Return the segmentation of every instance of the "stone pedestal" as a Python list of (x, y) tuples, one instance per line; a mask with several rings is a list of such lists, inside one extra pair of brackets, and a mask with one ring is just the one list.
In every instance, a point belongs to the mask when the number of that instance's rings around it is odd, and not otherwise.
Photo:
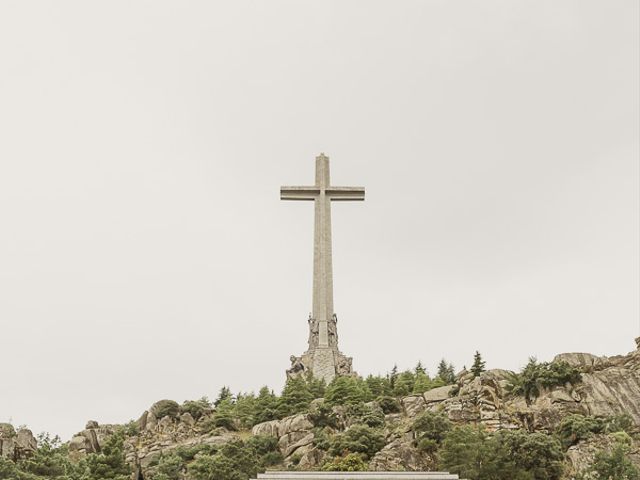
[(305, 353), (300, 356), (290, 356), (291, 368), (287, 370), (287, 378), (294, 378), (311, 374), (314, 378), (320, 379), (324, 379), (327, 384), (331, 382), (336, 376), (345, 375), (351, 375), (355, 374), (352, 367), (352, 358), (345, 355), (338, 350), (337, 343), (332, 346), (319, 346), (310, 342), (310, 347)]

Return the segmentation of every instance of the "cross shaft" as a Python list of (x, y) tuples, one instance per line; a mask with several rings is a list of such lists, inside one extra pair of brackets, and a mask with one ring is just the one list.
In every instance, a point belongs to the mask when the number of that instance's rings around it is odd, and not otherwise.
[(281, 186), (281, 200), (315, 201), (314, 244), (313, 301), (312, 320), (316, 322), (318, 339), (317, 344), (319, 348), (337, 347), (337, 338), (331, 339), (331, 335), (335, 335), (335, 329), (331, 333), (329, 325), (334, 319), (332, 255), (331, 214), (331, 201), (359, 201), (364, 200), (365, 191), (364, 187), (335, 187), (330, 184), (329, 158), (322, 154), (316, 158), (316, 167), (315, 186)]

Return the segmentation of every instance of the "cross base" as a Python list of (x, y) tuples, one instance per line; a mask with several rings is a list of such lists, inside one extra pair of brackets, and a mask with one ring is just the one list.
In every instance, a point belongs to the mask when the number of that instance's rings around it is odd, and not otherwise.
[(299, 357), (294, 356), (290, 357), (291, 363), (291, 368), (287, 370), (287, 378), (293, 378), (304, 377), (310, 374), (317, 379), (322, 379), (328, 384), (337, 376), (346, 376), (355, 375), (352, 366), (352, 358), (346, 356), (335, 348), (327, 347), (318, 347), (309, 350)]

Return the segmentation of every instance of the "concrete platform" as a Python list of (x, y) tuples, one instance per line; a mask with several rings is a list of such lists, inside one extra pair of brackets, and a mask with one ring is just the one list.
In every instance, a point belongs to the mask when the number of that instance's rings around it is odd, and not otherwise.
[(458, 475), (450, 474), (447, 472), (306, 472), (284, 471), (273, 471), (260, 474), (258, 474), (257, 480), (460, 480)]

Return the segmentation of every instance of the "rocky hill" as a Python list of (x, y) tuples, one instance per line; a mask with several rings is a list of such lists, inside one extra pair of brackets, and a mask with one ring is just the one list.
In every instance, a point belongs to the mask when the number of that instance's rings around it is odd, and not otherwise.
[[(141, 414), (138, 420), (125, 426), (101, 425), (92, 421), (67, 444), (66, 451), (70, 459), (76, 462), (89, 455), (101, 452), (106, 441), (117, 432), (123, 432), (126, 462), (131, 466), (134, 480), (172, 478), (158, 474), (163, 460), (177, 453), (185, 460), (177, 469), (176, 478), (189, 478), (187, 465), (204, 448), (214, 451), (221, 446), (250, 438), (272, 439), (273, 445), (269, 464), (284, 468), (317, 469), (358, 449), (353, 446), (340, 451), (335, 440), (348, 441), (346, 432), (359, 430), (367, 437), (361, 458), (370, 470), (425, 470), (437, 468), (442, 460), (441, 439), (429, 433), (436, 430), (417, 426), (438, 420), (447, 423), (447, 430), (459, 426), (482, 426), (487, 435), (497, 432), (523, 432), (568, 440), (562, 445), (562, 477), (539, 477), (571, 479), (588, 470), (598, 455), (612, 450), (620, 442), (621, 434), (607, 426), (615, 419), (626, 418), (625, 457), (640, 467), (640, 342), (636, 350), (626, 355), (611, 357), (599, 357), (583, 353), (559, 354), (551, 364), (579, 373), (576, 381), (550, 386), (534, 375), (527, 381), (525, 370), (519, 375), (503, 370), (489, 370), (476, 375), (466, 371), (460, 372), (451, 384), (428, 389), (422, 393), (397, 397), (381, 396), (372, 401), (339, 403), (326, 397), (313, 400), (295, 414), (255, 424), (243, 422), (241, 412), (223, 413), (234, 402), (227, 399), (216, 407), (196, 403), (178, 408), (174, 402), (160, 401)], [(4, 423), (0, 428), (0, 455), (13, 461), (28, 457), (36, 451), (36, 441), (28, 430), (16, 430)]]

